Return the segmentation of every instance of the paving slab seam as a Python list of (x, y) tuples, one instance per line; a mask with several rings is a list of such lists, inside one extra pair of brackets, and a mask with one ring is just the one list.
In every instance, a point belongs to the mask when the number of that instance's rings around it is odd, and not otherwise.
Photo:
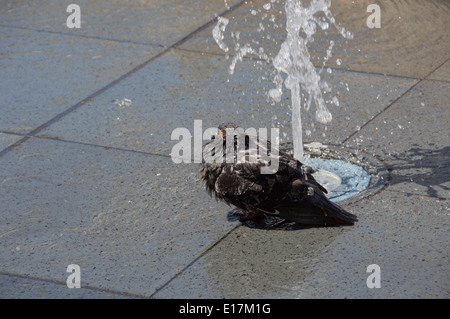
[(382, 110), (373, 116), (372, 118), (362, 125), (361, 125), (359, 130), (356, 130), (341, 142), (344, 144), (351, 138), (380, 115), (382, 114), (403, 97), (415, 88), (416, 86), (424, 81), (429, 81), (425, 79), (428, 77), (434, 72), (442, 66), (448, 61), (450, 60), (450, 57), (443, 62), (431, 71), (425, 76), (419, 80), (392, 102)]
[(95, 147), (102, 148), (106, 150), (114, 150), (134, 153), (137, 154), (149, 155), (163, 157), (171, 159), (171, 156), (166, 154), (154, 153), (143, 151), (128, 149), (118, 147), (103, 145), (84, 142), (68, 140), (62, 139), (58, 137), (45, 136), (35, 135), (30, 135), (13, 132), (5, 131), (0, 130), (0, 133), (20, 136), (32, 138), (51, 140), (59, 142), (75, 144)]
[(232, 233), (241, 226), (241, 224), (237, 224), (223, 236), (214, 243), (195, 258), (182, 269), (178, 272), (170, 279), (159, 287), (151, 294), (148, 296), (149, 300), (151, 298), (155, 298), (156, 295), (167, 286), (174, 280), (205, 255), (214, 248), (225, 239)]
[(44, 129), (48, 127), (70, 113), (76, 110), (80, 107), (117, 84), (129, 76), (155, 60), (171, 50), (168, 48), (152, 57), (146, 61), (138, 65), (131, 70), (111, 82), (102, 88), (96, 91), (90, 95), (79, 102), (73, 105), (64, 111), (58, 114), (46, 122), (42, 124), (28, 133), (20, 140), (0, 151), (0, 157), (7, 153), (16, 147), (22, 144), (37, 134)]
[[(426, 78), (394, 74), (383, 73), (379, 72), (373, 72), (357, 70), (350, 69), (340, 68), (334, 66), (330, 66), (329, 69), (338, 71), (355, 73), (359, 74), (368, 75), (376, 75), (397, 78), (403, 79), (422, 80)], [(197, 50), (182, 48), (174, 48), (178, 51), (183, 51), (192, 53), (196, 53), (204, 55), (206, 54), (216, 56), (221, 56), (226, 57), (227, 55), (230, 57), (235, 57), (236, 55), (232, 53), (227, 54), (219, 52), (212, 52)], [(242, 59), (247, 60), (252, 60), (262, 62), (267, 62), (267, 60), (261, 58), (256, 56), (249, 56), (247, 55), (242, 57)], [(318, 64), (314, 62), (312, 62), (315, 68), (322, 68), (323, 66), (322, 64)], [(450, 82), (450, 81), (440, 80), (435, 80), (437, 81), (446, 82)]]
[(138, 65), (131, 70), (111, 82), (102, 88), (96, 91), (84, 99), (60, 113), (31, 131), (23, 138), (11, 145), (1, 151), (0, 152), (0, 157), (7, 153), (13, 149), (29, 140), (30, 136), (34, 136), (44, 129), (48, 127), (70, 113), (76, 110), (80, 107), (120, 82), (129, 76), (133, 74), (147, 65), (165, 54), (174, 48), (176, 48), (188, 40), (194, 35), (217, 21), (218, 17), (237, 8), (246, 2), (246, 0), (242, 0), (222, 12), (199, 27), (195, 29), (185, 36), (149, 59)]
[[(40, 136), (39, 135), (33, 136), (28, 135), (19, 133), (0, 130), (0, 133), (8, 134), (27, 137), (47, 140), (51, 140), (56, 142), (69, 143), (79, 145), (83, 145), (93, 147), (102, 148), (106, 150), (113, 150), (138, 154), (154, 156), (168, 158), (172, 157), (169, 155), (129, 149), (111, 146), (90, 143), (70, 140), (62, 139), (58, 137)], [(367, 196), (356, 201), (351, 201), (347, 203), (349, 204), (354, 203), (366, 198), (370, 198), (378, 194), (389, 186), (389, 184), (392, 179), (391, 174), (393, 170), (392, 166), (386, 161), (376, 154), (363, 150), (358, 150), (359, 152), (366, 154), (375, 158), (383, 164), (388, 173), (386, 177), (386, 184), (379, 189), (375, 192)], [(336, 147), (343, 147), (343, 145), (329, 144), (328, 145)], [(358, 149), (352, 147), (345, 147), (354, 151)]]
[(95, 39), (112, 41), (124, 43), (136, 44), (145, 45), (156, 46), (167, 49), (176, 47), (182, 44), (189, 39), (195, 34), (211, 25), (213, 23), (217, 21), (218, 17), (226, 14), (232, 11), (240, 6), (248, 0), (242, 0), (239, 2), (234, 4), (218, 14), (214, 15), (216, 16), (205, 23), (192, 31), (187, 35), (169, 46), (165, 46), (161, 44), (157, 43), (149, 43), (127, 40), (106, 37), (96, 36), (81, 34), (64, 32), (41, 29), (30, 28), (29, 27), (0, 24), (0, 27), (11, 28), (33, 31), (40, 32), (70, 36), (88, 38)]
[(450, 80), (431, 79), (428, 78), (433, 74), (431, 73), (433, 73), (441, 67), (446, 63), (449, 61), (450, 61), (450, 57), (448, 58), (436, 68), (424, 77), (424, 80), (432, 81), (443, 82), (447, 83), (450, 82)]
[(150, 43), (140, 42), (129, 40), (125, 40), (113, 38), (97, 36), (82, 34), (62, 32), (49, 30), (31, 28), (27, 27), (19, 26), (6, 25), (0, 24), (0, 27), (18, 29), (39, 32), (60, 35), (76, 37), (101, 40), (114, 42), (125, 43), (140, 45), (153, 46), (163, 48), (167, 48), (166, 46), (156, 43)]
[(434, 199), (442, 201), (446, 201), (450, 199), (444, 197), (434, 196), (429, 195), (421, 194), (410, 192), (402, 191), (400, 190), (388, 189), (389, 192), (391, 192), (403, 194), (410, 196), (414, 196), (423, 197), (430, 199)]
[[(57, 279), (44, 278), (29, 276), (21, 274), (12, 273), (4, 271), (0, 271), (0, 276), (5, 276), (24, 279), (42, 282), (55, 284), (67, 287), (67, 283), (65, 281), (55, 280)], [(142, 298), (146, 297), (143, 295), (125, 292), (106, 288), (102, 288), (86, 285), (83, 284), (80, 289), (86, 289), (98, 292), (108, 293), (122, 296), (127, 297)]]
[(450, 83), (450, 81), (438, 79), (434, 79), (426, 78), (423, 80), (428, 81), (438, 82), (445, 83)]
[[(41, 29), (37, 29), (26, 27), (0, 24), (0, 27), (26, 30), (40, 32), (69, 36), (110, 41), (115, 42), (158, 47), (165, 49), (171, 48), (167, 46), (157, 43), (149, 43), (105, 37), (63, 32)], [(329, 67), (331, 70), (346, 71), (355, 73), (377, 75), (387, 76), (396, 78), (424, 80), (425, 79), (440, 82), (450, 82), (450, 81), (437, 79), (427, 79), (434, 70), (424, 78), (402, 75), (377, 72), (373, 72), (333, 67)], [(178, 46), (184, 43), (187, 39), (181, 38), (182, 43), (176, 45), (172, 48), (182, 51), (220, 56), (225, 56), (225, 53), (215, 52), (208, 52), (184, 48), (179, 48)], [(193, 31), (195, 33), (202, 30), (212, 23), (217, 21), (217, 17), (212, 19), (212, 21), (208, 21), (206, 26), (201, 26), (200, 28)], [(265, 60), (258, 57), (244, 56), (243, 59), (249, 59), (257, 61), (263, 61)], [(230, 52), (229, 56), (233, 57), (236, 55)], [(316, 69), (323, 65), (315, 65)], [(449, 60), (449, 57), (443, 64)], [(225, 14), (221, 13), (218, 16)], [(443, 65), (441, 64), (438, 68)]]
[[(83, 286), (83, 288), (87, 288), (92, 290), (108, 292), (132, 297), (147, 298), (153, 298), (155, 294), (161, 290), (191, 266), (199, 259), (206, 254), (232, 233), (232, 232), (242, 225), (238, 224), (229, 231), (215, 242), (209, 247), (196, 257), (184, 267), (165, 283), (155, 290), (156, 291), (149, 296), (127, 293), (109, 289), (105, 289), (88, 286)], [(36, 138), (43, 139), (52, 140), (60, 142), (91, 146), (96, 147), (100, 147), (106, 149), (110, 149), (114, 150), (130, 152), (142, 154), (160, 156), (170, 158), (169, 155), (150, 153), (142, 151), (138, 151), (107, 146), (98, 145), (89, 143), (79, 142), (74, 141), (62, 140), (58, 138), (51, 137), (35, 136), (25, 136), (31, 138)], [(29, 277), (24, 275), (16, 274), (5, 272), (0, 271), (0, 275), (5, 275), (18, 277), (22, 278), (38, 280), (48, 282), (64, 285), (66, 283), (61, 281), (42, 278)], [(8, 132), (6, 131), (0, 131), (1, 133), (18, 135), (23, 136), (24, 134)]]
[(356, 130), (347, 137), (340, 143), (344, 144), (348, 141), (355, 135), (361, 131), (361, 130), (386, 111), (393, 105), (402, 98), (408, 93), (414, 89), (417, 85), (423, 81), (424, 80), (420, 79), (410, 87), (392, 102), (376, 114), (369, 119), (366, 123), (362, 124), (358, 130)]

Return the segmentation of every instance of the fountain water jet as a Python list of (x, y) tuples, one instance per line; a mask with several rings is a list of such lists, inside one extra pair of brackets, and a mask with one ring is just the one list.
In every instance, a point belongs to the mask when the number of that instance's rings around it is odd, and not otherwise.
[[(318, 19), (315, 15), (322, 12), (329, 21), (336, 26), (342, 35), (347, 38), (351, 38), (352, 34), (348, 32), (343, 28), (336, 25), (335, 20), (329, 8), (331, 4), (331, 0), (311, 0), (309, 6), (303, 7), (301, 0), (286, 0), (285, 8), (286, 16), (286, 25), (287, 35), (286, 40), (282, 43), (281, 48), (273, 63), (278, 72), (274, 82), (277, 83), (277, 88), (269, 91), (269, 95), (277, 102), (281, 99), (282, 87), (281, 72), (287, 74), (284, 84), (291, 92), (294, 157), (301, 161), (304, 160), (301, 123), (301, 103), (300, 86), (304, 89), (309, 97), (305, 109), (309, 109), (313, 99), (316, 105), (316, 112), (315, 117), (317, 121), (325, 124), (331, 121), (332, 116), (325, 104), (321, 91), (322, 83), (320, 76), (311, 61), (310, 55), (307, 46), (312, 40), (316, 30), (316, 24), (323, 30), (328, 29), (329, 24), (325, 21)], [(330, 48), (327, 52), (326, 61), (331, 57), (331, 49), (335, 42), (330, 41)], [(337, 97), (333, 97), (333, 101), (337, 101)], [(301, 34), (305, 35), (303, 38)]]
[[(328, 30), (330, 23), (334, 25), (343, 38), (353, 39), (353, 34), (337, 24), (330, 10), (331, 0), (310, 0), (308, 5), (304, 6), (302, 0), (286, 0), (285, 6), (287, 35), (272, 63), (277, 71), (273, 81), (277, 87), (269, 90), (268, 94), (276, 103), (280, 102), (283, 91), (283, 85), (291, 92), (293, 147), (293, 156), (300, 161), (319, 169), (314, 176), (330, 190), (336, 189), (340, 191), (347, 187), (352, 187), (356, 185), (341, 184), (342, 180), (338, 174), (345, 175), (344, 170), (350, 170), (349, 163), (327, 159), (305, 159), (304, 152), (301, 113), (301, 91), (306, 94), (305, 109), (309, 110), (313, 101), (315, 105), (315, 120), (326, 125), (332, 120), (332, 116), (326, 105), (321, 90), (329, 87), (327, 82), (321, 80), (320, 74), (325, 64), (332, 55), (332, 49), (335, 41), (330, 41), (330, 45), (324, 58), (322, 67), (318, 72), (311, 61), (308, 44), (313, 41), (313, 37), (317, 30), (317, 26), (323, 30)], [(232, 61), (229, 70), (230, 74), (233, 74), (236, 62), (248, 54), (253, 54), (270, 63), (270, 60), (262, 48), (255, 50), (248, 44), (242, 47), (237, 43), (235, 48), (236, 54)], [(223, 42), (223, 33), (229, 21), (219, 17), (217, 26), (213, 29), (213, 36), (217, 44), (228, 54), (228, 48)], [(331, 100), (331, 104), (339, 105), (338, 99), (335, 95)], [(263, 9), (271, 9), (266, 3)], [(326, 70), (329, 74), (331, 69)]]

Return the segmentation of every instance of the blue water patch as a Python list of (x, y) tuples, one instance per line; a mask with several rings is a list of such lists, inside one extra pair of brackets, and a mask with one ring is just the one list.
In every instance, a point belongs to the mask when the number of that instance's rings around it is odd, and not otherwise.
[(368, 187), (370, 180), (370, 175), (361, 167), (344, 161), (331, 159), (309, 158), (305, 163), (317, 170), (322, 170), (330, 172), (340, 177), (341, 183), (337, 188), (328, 192), (327, 197), (334, 202), (338, 202), (349, 198), (357, 194)]

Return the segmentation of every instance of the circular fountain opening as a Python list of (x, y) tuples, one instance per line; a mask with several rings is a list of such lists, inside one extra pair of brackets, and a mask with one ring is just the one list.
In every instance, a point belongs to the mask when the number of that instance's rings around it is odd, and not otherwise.
[(366, 189), (370, 181), (370, 175), (361, 167), (341, 160), (317, 158), (309, 158), (305, 163), (318, 171), (313, 175), (317, 182), (326, 188), (328, 192), (327, 197), (331, 200), (335, 202), (341, 201), (347, 199), (356, 195), (365, 189)]
[[(387, 184), (390, 178), (389, 170), (381, 160), (372, 155), (360, 150), (331, 145), (324, 145), (320, 143), (304, 144), (305, 156), (305, 164), (311, 167), (317, 171), (313, 175), (318, 182), (327, 189), (328, 193), (326, 195), (331, 201), (336, 202), (346, 201), (355, 202), (360, 200), (382, 190)], [(292, 144), (287, 143), (280, 146), (282, 150), (292, 155), (293, 151)]]

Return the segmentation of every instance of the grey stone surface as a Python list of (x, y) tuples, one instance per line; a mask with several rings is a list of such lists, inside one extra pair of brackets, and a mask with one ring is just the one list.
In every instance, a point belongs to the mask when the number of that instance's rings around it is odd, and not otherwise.
[[(196, 164), (173, 164), (169, 154), (176, 140), (171, 141), (171, 132), (179, 126), (193, 131), (193, 120), (203, 120), (203, 129), (230, 120), (247, 127), (280, 127), (282, 142), (291, 139), (290, 92), (285, 92), (279, 105), (267, 98), (267, 91), (273, 88), (275, 71), (269, 61), (251, 55), (238, 62), (233, 75), (227, 73), (237, 44), (249, 45), (273, 58), (285, 37), (283, 1), (152, 1), (81, 1), (82, 29), (66, 28), (68, 1), (32, 1), (0, 1), (0, 93), (0, 298), (313, 298), (449, 298), (449, 288), (449, 107), (449, 34), (443, 26), (449, 24), (449, 3), (444, 0), (430, 0), (426, 4), (407, 1), (380, 1), (382, 28), (367, 29), (367, 6), (371, 1), (333, 1), (331, 9), (339, 25), (354, 33), (354, 40), (343, 39), (332, 25), (325, 31), (318, 31), (309, 48), (312, 61), (320, 71), (332, 39), (334, 43), (333, 54), (319, 74), (332, 87), (324, 99), (339, 98), (339, 107), (329, 107), (334, 120), (326, 127), (314, 121), (314, 105), (309, 112), (303, 111), (304, 141), (335, 145), (327, 150), (352, 153), (350, 158), (368, 169), (373, 178), (369, 189), (341, 204), (360, 218), (356, 226), (336, 228), (306, 228), (289, 224), (275, 224), (269, 227), (240, 223), (226, 215), (231, 208), (208, 197), (198, 181)], [(211, 35), (215, 15), (223, 15), (230, 19), (224, 39), (230, 49), (228, 59), (218, 47)], [(68, 264), (81, 266), (81, 289), (70, 289), (65, 286)], [(368, 289), (366, 267), (377, 263), (381, 269), (381, 289)]]
[(448, 82), (441, 82), (424, 80), (407, 93), (397, 102), (353, 136), (345, 145), (363, 149), (371, 150), (383, 157), (393, 168), (392, 178), (393, 189), (431, 196), (449, 198), (450, 177), (449, 172), (450, 155), (449, 144), (450, 137), (449, 130), (450, 109), (448, 105), (450, 87)]
[(0, 224), (2, 271), (47, 279), (52, 278), (63, 281), (67, 278), (66, 269), (69, 264), (78, 264), (81, 268), (83, 285), (147, 295), (163, 284), (234, 227), (234, 223), (228, 222), (225, 217), (229, 207), (224, 204), (215, 202), (201, 189), (197, 179), (197, 164), (175, 164), (166, 157), (67, 143), (34, 138), (14, 151), (2, 156), (2, 169), (0, 173), (0, 192), (3, 204), (1, 209)]
[(132, 298), (132, 296), (99, 290), (95, 290), (82, 287), (69, 289), (65, 282), (59, 282), (47, 281), (19, 276), (12, 275), (0, 274), (0, 299), (115, 299)]
[[(387, 191), (370, 199), (366, 199), (348, 208), (353, 211), (359, 213), (360, 221), (356, 227), (345, 233), (330, 245), (326, 253), (320, 255), (318, 272), (304, 281), (305, 290), (300, 296), (332, 298), (441, 298), (449, 295), (448, 235), (449, 223), (448, 214), (449, 210), (448, 201)], [(368, 289), (366, 283), (368, 275), (366, 271), (368, 264), (378, 264), (381, 270), (381, 289)]]
[[(66, 12), (68, 5), (75, 2), (68, 0), (46, 0), (32, 1), (21, 1), (20, 5), (10, 1), (2, 1), (2, 7), (0, 12), (1, 24), (10, 26), (30, 28), (54, 32), (116, 40), (129, 42), (169, 46), (181, 39), (198, 27), (212, 19), (217, 14), (226, 10), (224, 0), (193, 0), (189, 1), (175, 0), (158, 1), (154, 0), (135, 1), (105, 0), (90, 1), (86, 0), (80, 0), (75, 3), (80, 6), (81, 16), (81, 29), (69, 29), (65, 23), (70, 14)], [(230, 6), (240, 1), (227, 0)]]
[(343, 228), (301, 229), (288, 230), (284, 229), (257, 229), (241, 226), (167, 286), (156, 294), (154, 298), (296, 298), (300, 296), (297, 292), (293, 293), (291, 287), (296, 285), (313, 272), (317, 259), (325, 250), (328, 244), (334, 241), (337, 236), (348, 230)]
[(0, 88), (2, 95), (0, 102), (1, 113), (0, 122), (0, 130), (23, 133), (27, 133), (91, 94), (100, 89), (141, 63), (147, 60), (163, 49), (157, 47), (115, 42), (107, 40), (102, 40), (68, 36), (27, 30), (0, 27), (1, 41), (1, 61), (2, 76), (0, 80)]
[(434, 80), (438, 80), (450, 82), (450, 60), (447, 60), (445, 63), (428, 76), (427, 79)]
[[(448, 201), (386, 191), (371, 198), (367, 198), (346, 208), (358, 215), (359, 221), (355, 226), (343, 228), (288, 229), (278, 228), (262, 230), (241, 226), (180, 276), (154, 296), (159, 298), (176, 297), (202, 298), (206, 297), (223, 298), (431, 298), (448, 296), (449, 275), (448, 254)], [(381, 288), (368, 289), (366, 281), (370, 273), (366, 273), (367, 265), (376, 264), (381, 267)]]
[[(447, 0), (435, 0), (432, 5), (423, 6), (414, 2), (385, 0), (376, 2), (380, 7), (381, 27), (370, 29), (367, 25), (367, 20), (371, 13), (367, 13), (367, 7), (375, 2), (369, 0), (362, 1), (332, 1), (331, 10), (338, 26), (353, 33), (353, 39), (346, 39), (341, 36), (337, 28), (330, 23), (328, 30), (321, 30), (318, 26), (314, 41), (309, 46), (312, 62), (321, 67), (331, 40), (334, 41), (333, 54), (327, 63), (327, 66), (348, 70), (393, 75), (423, 78), (447, 59), (450, 48), (449, 35), (442, 32), (435, 32), (438, 25), (448, 25), (450, 21), (450, 6)], [(236, 43), (240, 43), (240, 48), (246, 43), (257, 51), (261, 46), (269, 57), (274, 57), (278, 53), (281, 43), (286, 39), (284, 1), (274, 2), (268, 11), (263, 6), (269, 2), (265, 0), (250, 1), (231, 12), (224, 15), (230, 21), (224, 35), (224, 41), (229, 48), (229, 54), (235, 54)], [(212, 37), (212, 26), (200, 33), (181, 47), (191, 50), (214, 52), (224, 54)], [(239, 41), (235, 39), (239, 31)]]
[(1, 151), (9, 146), (13, 144), (22, 138), (21, 136), (17, 135), (2, 133), (0, 133), (0, 151)]
[[(194, 120), (203, 120), (203, 130), (227, 121), (234, 121), (246, 128), (251, 127), (280, 127), (281, 142), (291, 141), (290, 92), (285, 92), (280, 103), (273, 102), (268, 96), (268, 91), (276, 86), (268, 79), (273, 72), (273, 67), (259, 65), (251, 60), (245, 60), (237, 66), (236, 76), (230, 76), (227, 72), (227, 61), (219, 56), (174, 50), (140, 70), (123, 81), (120, 87), (107, 91), (43, 131), (39, 135), (125, 148), (143, 151), (169, 154), (173, 145), (179, 141), (171, 141), (172, 131), (179, 127), (187, 127), (193, 135)], [(314, 118), (315, 110), (313, 105), (309, 111), (303, 110), (303, 118), (305, 134), (304, 139), (308, 142), (319, 141), (323, 143), (339, 144), (349, 135), (404, 93), (416, 80), (339, 71), (330, 74), (326, 73), (322, 77), (331, 85), (332, 91), (324, 97), (330, 101), (335, 95), (339, 100), (339, 106), (329, 106), (334, 118), (328, 125), (318, 123)], [(129, 106), (118, 106), (113, 102), (120, 97), (128, 97), (133, 103)]]

